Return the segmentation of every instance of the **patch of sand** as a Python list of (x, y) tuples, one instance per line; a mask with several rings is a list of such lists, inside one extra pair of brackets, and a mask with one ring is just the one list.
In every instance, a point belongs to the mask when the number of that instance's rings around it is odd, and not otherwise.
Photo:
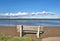
[(42, 41), (60, 41), (60, 37), (49, 37), (47, 38), (43, 38)]

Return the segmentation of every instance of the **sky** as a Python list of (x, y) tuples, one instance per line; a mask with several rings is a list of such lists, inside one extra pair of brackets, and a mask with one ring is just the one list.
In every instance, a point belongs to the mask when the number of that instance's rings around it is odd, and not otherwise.
[[(18, 17), (33, 17), (44, 18), (48, 17), (46, 18), (60, 18), (60, 0), (0, 0), (0, 16), (4, 15), (9, 16), (9, 15), (12, 16), (16, 16), (21, 15)], [(40, 14), (41, 14), (42, 12), (42, 15), (41, 15), (39, 15), (38, 12), (40, 12)], [(48, 15), (43, 15), (44, 14), (46, 13)], [(53, 16), (51, 13), (51, 12), (54, 14)], [(35, 13), (34, 14), (34, 15), (31, 14)], [(37, 15), (36, 16), (36, 14), (37, 14)]]

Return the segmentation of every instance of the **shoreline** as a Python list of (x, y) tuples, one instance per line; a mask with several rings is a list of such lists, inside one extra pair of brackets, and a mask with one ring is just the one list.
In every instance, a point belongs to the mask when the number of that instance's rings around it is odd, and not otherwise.
[(0, 20), (60, 20), (60, 18), (0, 18)]
[[(15, 25), (11, 26), (7, 25), (9, 26), (0, 26), (1, 27), (17, 27), (17, 25), (13, 26)], [(38, 25), (22, 25), (25, 26), (30, 26), (33, 27), (31, 26), (38, 27)], [(60, 26), (41, 26), (44, 27), (60, 27)], [(40, 26), (40, 25), (39, 24), (39, 26)]]

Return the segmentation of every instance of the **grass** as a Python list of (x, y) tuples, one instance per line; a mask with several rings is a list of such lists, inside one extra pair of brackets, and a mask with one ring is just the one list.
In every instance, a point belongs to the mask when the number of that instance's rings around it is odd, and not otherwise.
[(0, 34), (0, 41), (41, 41), (41, 39), (34, 39), (26, 37), (20, 37), (22, 38), (18, 37), (8, 36)]

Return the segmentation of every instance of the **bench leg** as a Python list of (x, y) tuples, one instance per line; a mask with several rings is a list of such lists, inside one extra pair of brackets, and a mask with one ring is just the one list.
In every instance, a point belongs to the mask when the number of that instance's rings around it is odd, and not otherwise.
[(37, 33), (37, 38), (39, 38), (40, 34), (39, 36), (40, 27), (39, 25)]
[(23, 27), (24, 26), (20, 25), (20, 37), (22, 37), (23, 33)]

